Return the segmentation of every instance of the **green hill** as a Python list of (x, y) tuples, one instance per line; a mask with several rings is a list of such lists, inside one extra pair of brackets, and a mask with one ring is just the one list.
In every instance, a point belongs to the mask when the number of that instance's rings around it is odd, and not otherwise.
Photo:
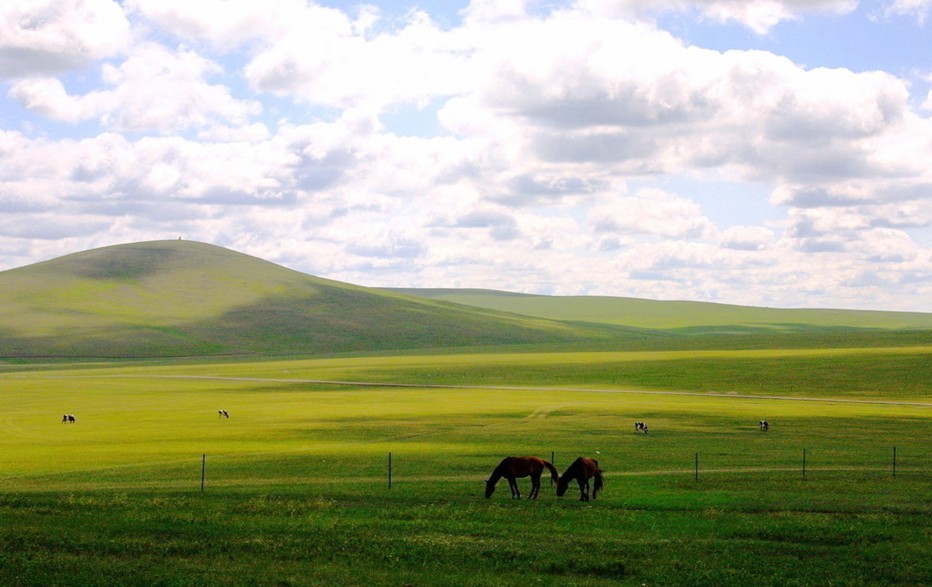
[(158, 241), (100, 248), (0, 273), (0, 356), (123, 357), (247, 354), (299, 354), (463, 346), (568, 342), (602, 336), (597, 330), (530, 317), (510, 316), (494, 311), (407, 296), (313, 277), (243, 254), (207, 244), (187, 241)]
[(536, 296), (484, 290), (372, 289), (315, 277), (213, 245), (187, 241), (157, 241), (100, 248), (0, 273), (0, 357), (163, 357), (233, 355), (298, 355), (517, 345), (530, 349), (666, 349), (858, 346), (901, 346), (932, 343), (932, 314), (827, 310), (784, 310), (689, 302), (663, 302), (625, 298)]
[(922, 313), (821, 309), (788, 309), (766, 308), (687, 301), (658, 301), (632, 298), (593, 296), (548, 296), (475, 289), (408, 289), (396, 288), (389, 291), (499, 311), (510, 312), (552, 320), (620, 325), (636, 328), (671, 330), (696, 333), (717, 331), (722, 333), (775, 332), (794, 332), (833, 329), (932, 330), (932, 313)]

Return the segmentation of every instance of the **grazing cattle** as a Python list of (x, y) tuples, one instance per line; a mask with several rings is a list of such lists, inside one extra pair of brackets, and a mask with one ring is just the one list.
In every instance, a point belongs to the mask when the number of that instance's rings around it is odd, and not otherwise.
[(75, 416), (70, 414), (64, 414), (62, 418), (62, 423), (75, 423), (76, 421)]
[(763, 431), (768, 431), (769, 429), (769, 424), (766, 420), (761, 420), (759, 423), (760, 430)]
[(635, 422), (634, 426), (636, 432), (642, 432), (646, 434), (648, 433), (648, 427), (646, 423), (644, 422)]
[(226, 418), (228, 419), (230, 417), (228, 412), (226, 410), (222, 409), (218, 411), (218, 418)]
[(540, 487), (540, 480), (545, 467), (551, 472), (551, 479), (556, 483), (559, 479), (559, 474), (551, 463), (541, 458), (530, 456), (523, 457), (507, 457), (503, 459), (486, 482), (485, 497), (489, 498), (494, 493), (497, 482), (503, 477), (507, 478), (513, 499), (520, 499), (520, 491), (515, 478), (531, 476), (532, 488), (527, 499), (537, 499)]
[(602, 471), (597, 460), (590, 458), (579, 457), (573, 462), (559, 479), (557, 485), (557, 496), (562, 497), (566, 492), (570, 481), (576, 480), (580, 490), (580, 501), (590, 501), (589, 488), (590, 490), (589, 478), (594, 480), (592, 491), (591, 499), (595, 500), (598, 493), (603, 487), (603, 482)]

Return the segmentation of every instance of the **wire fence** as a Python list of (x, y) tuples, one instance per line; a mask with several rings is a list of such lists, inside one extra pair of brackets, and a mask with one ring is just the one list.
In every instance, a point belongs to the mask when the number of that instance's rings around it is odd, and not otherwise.
[[(761, 457), (746, 452), (705, 454), (701, 451), (685, 453), (679, 466), (668, 459), (661, 467), (644, 468), (627, 466), (604, 470), (605, 477), (677, 477), (691, 480), (699, 485), (707, 477), (766, 475), (781, 479), (809, 480), (834, 475), (868, 475), (877, 479), (887, 478), (932, 476), (932, 454), (927, 451), (903, 450), (894, 445), (881, 450), (860, 451), (839, 455), (835, 452), (803, 448), (794, 453), (788, 453), (777, 459), (771, 454)], [(470, 455), (470, 465), (455, 469), (439, 467), (438, 462), (450, 460), (418, 454), (400, 454), (390, 451), (380, 458), (372, 457), (361, 464), (359, 457), (341, 465), (338, 458), (307, 455), (303, 458), (307, 475), (296, 474), (292, 479), (300, 479), (302, 483), (343, 483), (347, 477), (371, 484), (381, 484), (390, 491), (401, 484), (426, 480), (474, 482), (485, 479), (497, 463), (498, 456)], [(212, 480), (221, 485), (258, 484), (274, 481), (287, 484), (288, 479), (270, 475), (264, 477), (260, 471), (247, 471), (242, 462), (228, 468), (231, 461), (239, 461), (241, 457), (222, 455), (215, 457), (203, 454), (200, 461), (200, 492), (208, 491)], [(322, 465), (351, 472), (344, 478), (318, 478), (310, 473)], [(546, 457), (559, 469), (568, 465), (575, 456), (566, 455), (565, 463), (560, 463), (562, 455), (553, 450)], [(544, 471), (544, 479), (549, 481), (549, 473)]]

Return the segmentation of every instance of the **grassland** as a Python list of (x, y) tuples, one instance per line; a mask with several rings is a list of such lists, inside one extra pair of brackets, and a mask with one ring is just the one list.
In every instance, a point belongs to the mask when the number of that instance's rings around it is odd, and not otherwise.
[[(611, 298), (553, 298), (491, 292), (387, 292), (324, 280), (202, 243), (164, 241), (105, 248), (0, 273), (0, 585), (717, 585), (932, 585), (932, 454), (928, 449), (932, 403), (932, 315), (882, 312), (799, 311)], [(556, 497), (546, 484), (540, 500), (512, 501), (505, 489), (484, 500), (484, 480), (503, 455), (538, 454), (564, 468), (579, 454), (597, 457), (607, 476), (606, 491), (594, 503)], [(649, 422), (650, 435), (634, 434), (635, 420)], [(761, 418), (772, 423), (766, 434), (756, 427)], [(64, 413), (75, 414), (76, 424), (60, 423)]]
[[(760, 351), (443, 354), (242, 361), (203, 360), (120, 363), (6, 363), (0, 370), (0, 583), (22, 585), (197, 585), (299, 585), (333, 583), (364, 585), (920, 585), (932, 582), (932, 456), (927, 448), (930, 426), (929, 347)], [(607, 475), (606, 492), (594, 503), (555, 498), (546, 483), (538, 501), (510, 501), (503, 486), (489, 501), (482, 497), (483, 481), (500, 458), (508, 454), (552, 455), (559, 469), (581, 454), (598, 457)], [(633, 420), (649, 421), (650, 435), (634, 434)], [(65, 411), (79, 417), (73, 425), (58, 422)], [(762, 417), (773, 425), (766, 434), (755, 426)], [(206, 455), (205, 487), (201, 493), (202, 455)], [(392, 487), (388, 483), (388, 453), (392, 453)], [(230, 420), (217, 418), (219, 407), (231, 412)]]

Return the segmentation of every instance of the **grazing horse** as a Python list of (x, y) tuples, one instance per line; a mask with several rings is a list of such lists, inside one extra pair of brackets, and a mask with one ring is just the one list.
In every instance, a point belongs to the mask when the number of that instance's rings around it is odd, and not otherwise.
[(70, 414), (64, 414), (62, 419), (62, 423), (75, 423), (76, 421), (75, 416)]
[(525, 456), (521, 457), (505, 457), (494, 470), (486, 483), (485, 497), (489, 498), (494, 493), (497, 482), (503, 477), (508, 480), (513, 500), (521, 497), (516, 478), (531, 476), (532, 488), (527, 499), (537, 499), (540, 487), (540, 481), (544, 468), (548, 469), (554, 482), (558, 481), (559, 477), (558, 471), (550, 462), (534, 456)]
[(222, 409), (218, 411), (218, 418), (224, 418), (224, 417), (228, 419), (230, 417), (228, 412), (226, 410)]
[(562, 497), (567, 490), (570, 481), (575, 479), (579, 486), (581, 495), (580, 501), (590, 501), (589, 488), (589, 479), (594, 478), (592, 493), (592, 500), (595, 500), (598, 493), (603, 487), (603, 480), (602, 473), (597, 460), (590, 458), (579, 457), (571, 464), (559, 479), (557, 485), (557, 496)]
[(769, 429), (769, 424), (767, 421), (763, 420), (759, 422), (759, 426), (761, 431), (768, 431)]
[(646, 435), (648, 432), (648, 427), (645, 422), (635, 422), (634, 426), (636, 432), (644, 432)]

